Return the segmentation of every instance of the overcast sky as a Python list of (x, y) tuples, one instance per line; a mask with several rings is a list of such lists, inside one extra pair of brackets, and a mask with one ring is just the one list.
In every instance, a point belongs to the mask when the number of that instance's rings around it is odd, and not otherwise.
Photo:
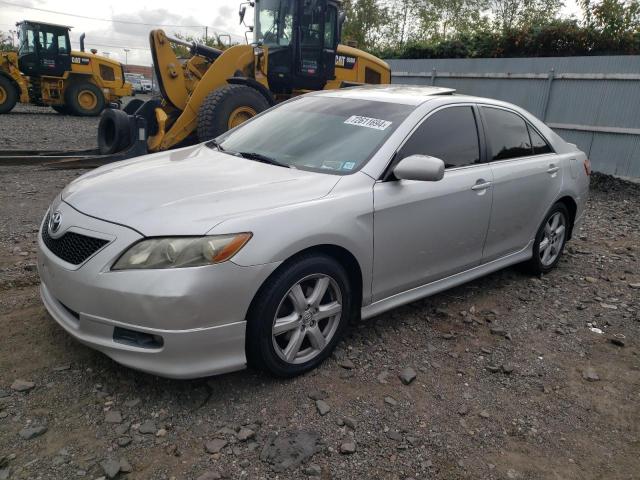
[[(109, 52), (110, 57), (125, 63), (125, 47), (130, 49), (127, 55), (129, 64), (151, 65), (151, 57), (148, 47), (148, 34), (152, 28), (162, 28), (170, 35), (177, 33), (185, 35), (204, 36), (204, 27), (209, 26), (209, 36), (212, 32), (232, 34), (234, 41), (244, 41), (245, 27), (238, 24), (238, 0), (190, 1), (181, 1), (158, 0), (149, 3), (121, 0), (111, 0), (99, 2), (90, 0), (7, 0), (0, 2), (0, 30), (7, 31), (15, 28), (15, 23), (20, 20), (27, 19), (73, 26), (71, 38), (73, 49), (79, 49), (78, 39), (81, 33), (86, 32), (85, 45), (87, 49), (97, 48), (100, 53)], [(58, 14), (17, 6), (19, 5), (107, 20), (103, 21)], [(157, 26), (122, 23), (118, 21), (152, 24)]]
[[(26, 19), (69, 25), (74, 27), (71, 33), (71, 39), (74, 50), (79, 48), (78, 38), (82, 32), (86, 33), (86, 49), (97, 48), (100, 53), (105, 54), (124, 63), (125, 57), (124, 48), (129, 48), (127, 61), (132, 64), (151, 65), (151, 57), (148, 47), (148, 33), (151, 28), (163, 28), (169, 35), (180, 33), (184, 35), (203, 36), (205, 26), (209, 26), (209, 33), (230, 34), (235, 41), (244, 41), (245, 27), (238, 24), (238, 8), (241, 0), (185, 1), (158, 0), (146, 4), (129, 0), (111, 0), (99, 2), (91, 0), (0, 0), (0, 29), (5, 32), (15, 28), (15, 22)], [(576, 15), (580, 12), (575, 0), (565, 0), (564, 15)], [(51, 11), (103, 19), (97, 20), (55, 13)], [(139, 25), (135, 22), (156, 25)], [(252, 18), (249, 11), (246, 18)]]

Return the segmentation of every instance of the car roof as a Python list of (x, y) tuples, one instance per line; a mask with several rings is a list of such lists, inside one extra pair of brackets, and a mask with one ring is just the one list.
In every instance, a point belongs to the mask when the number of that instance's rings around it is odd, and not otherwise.
[(387, 84), (383, 85), (366, 85), (343, 88), (335, 90), (326, 90), (313, 93), (315, 95), (343, 98), (347, 98), (413, 105), (417, 106), (437, 96), (448, 95), (455, 93), (455, 89), (442, 87), (411, 85)]

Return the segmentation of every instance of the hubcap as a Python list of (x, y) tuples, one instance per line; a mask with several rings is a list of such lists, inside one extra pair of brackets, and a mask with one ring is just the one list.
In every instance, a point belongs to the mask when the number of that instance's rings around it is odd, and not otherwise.
[(2, 104), (6, 101), (7, 97), (7, 93), (4, 87), (0, 86), (0, 104)]
[(243, 106), (237, 108), (231, 112), (228, 122), (228, 128), (230, 129), (235, 127), (246, 121), (256, 115), (258, 113), (252, 108), (247, 106)]
[(340, 322), (342, 307), (342, 293), (335, 280), (328, 275), (320, 274), (314, 274), (304, 278), (291, 287), (279, 304), (272, 326), (272, 340), (274, 348), (279, 357), (287, 363), (296, 364), (307, 362), (321, 353), (330, 342), (338, 328)]
[(78, 102), (83, 109), (90, 110), (94, 108), (97, 104), (97, 99), (96, 95), (92, 92), (88, 90), (82, 90), (78, 95)]
[(564, 241), (566, 230), (566, 222), (564, 214), (560, 212), (555, 212), (548, 220), (545, 226), (543, 236), (539, 246), (539, 253), (541, 262), (545, 267), (553, 264), (560, 254)]

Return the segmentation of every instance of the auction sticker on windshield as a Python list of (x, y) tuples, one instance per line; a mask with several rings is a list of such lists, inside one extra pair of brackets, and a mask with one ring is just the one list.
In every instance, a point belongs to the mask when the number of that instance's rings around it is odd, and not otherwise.
[(368, 117), (353, 115), (343, 122), (347, 124), (380, 130), (384, 130), (390, 126), (393, 123), (390, 121)]

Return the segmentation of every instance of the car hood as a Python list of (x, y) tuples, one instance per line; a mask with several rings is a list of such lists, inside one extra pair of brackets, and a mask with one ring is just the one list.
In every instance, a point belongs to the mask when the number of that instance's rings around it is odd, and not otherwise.
[(83, 175), (68, 185), (62, 193), (62, 199), (80, 212), (97, 218), (131, 227), (146, 236), (173, 235), (203, 235), (224, 219), (256, 211), (276, 208), (317, 199), (327, 195), (339, 180), (340, 176), (279, 167), (226, 154), (202, 145), (198, 145), (108, 165)]

